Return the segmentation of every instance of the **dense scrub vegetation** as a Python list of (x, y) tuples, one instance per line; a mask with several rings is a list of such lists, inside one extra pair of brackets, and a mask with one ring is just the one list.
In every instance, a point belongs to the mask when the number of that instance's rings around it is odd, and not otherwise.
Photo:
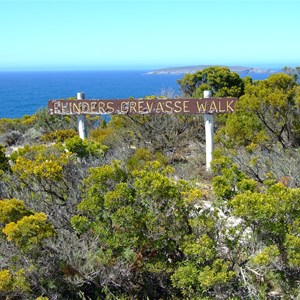
[(201, 96), (203, 89), (212, 89), (215, 96), (235, 96), (240, 98), (235, 113), (216, 117), (216, 144), (212, 172), (205, 172), (203, 116), (173, 115), (113, 116), (109, 123), (97, 118), (88, 118), (89, 138), (83, 141), (76, 134), (76, 117), (49, 116), (46, 110), (18, 119), (0, 119), (0, 240), (0, 299), (236, 299), (296, 299), (300, 294), (300, 152), (300, 89), (296, 69), (285, 68), (283, 73), (271, 75), (268, 79), (254, 82), (249, 78), (243, 79), (226, 68), (214, 67), (184, 77), (179, 83), (185, 96)]

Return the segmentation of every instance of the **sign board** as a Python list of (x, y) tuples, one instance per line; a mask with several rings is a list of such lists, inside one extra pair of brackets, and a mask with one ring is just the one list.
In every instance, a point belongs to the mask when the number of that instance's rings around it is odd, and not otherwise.
[(200, 114), (229, 113), (234, 111), (234, 108), (237, 98), (215, 98), (193, 99), (156, 99), (117, 99), (103, 100), (99, 99), (83, 100), (49, 100), (48, 105), (49, 114), (54, 115), (88, 115), (111, 114)]

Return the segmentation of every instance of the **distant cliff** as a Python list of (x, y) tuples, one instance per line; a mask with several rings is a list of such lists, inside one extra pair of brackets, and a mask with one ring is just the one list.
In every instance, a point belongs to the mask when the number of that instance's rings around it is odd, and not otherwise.
[[(157, 75), (166, 74), (170, 75), (175, 74), (173, 75), (181, 74), (194, 73), (197, 71), (213, 66), (214, 65), (198, 65), (196, 66), (172, 67), (155, 70), (151, 71), (146, 74), (151, 75)], [(277, 70), (271, 69), (265, 69), (248, 67), (238, 66), (225, 66), (227, 67), (232, 71), (237, 73), (246, 75), (257, 74), (268, 73), (272, 74), (277, 72)]]

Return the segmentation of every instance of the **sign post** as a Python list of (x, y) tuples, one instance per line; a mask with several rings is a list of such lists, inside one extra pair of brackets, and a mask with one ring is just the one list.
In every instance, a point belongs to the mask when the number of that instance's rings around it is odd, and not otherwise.
[[(82, 139), (86, 139), (87, 137), (86, 119), (86, 116), (82, 114), (77, 116), (78, 122), (78, 127), (79, 137)], [(85, 94), (81, 92), (80, 92), (78, 93), (77, 94), (77, 100), (84, 100), (85, 98)]]
[[(206, 170), (209, 171), (211, 170), (212, 154), (214, 146), (214, 123), (213, 112), (209, 112), (211, 113), (205, 113), (204, 116), (205, 130), (206, 150)], [(205, 90), (203, 95), (205, 99), (213, 97), (212, 96), (212, 91), (208, 90)]]

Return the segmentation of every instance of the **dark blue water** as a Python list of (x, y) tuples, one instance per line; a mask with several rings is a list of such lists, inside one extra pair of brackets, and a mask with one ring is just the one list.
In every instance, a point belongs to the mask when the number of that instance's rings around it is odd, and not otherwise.
[[(47, 106), (48, 100), (75, 97), (77, 92), (85, 92), (87, 99), (101, 99), (138, 97), (144, 97), (150, 95), (161, 95), (163, 91), (172, 90), (176, 94), (180, 93), (177, 80), (182, 78), (184, 75), (146, 75), (146, 71), (80, 71), (76, 72), (0, 72), (0, 118), (19, 118), (26, 114), (30, 115), (34, 113), (38, 110)], [(254, 79), (262, 79), (268, 76), (265, 74), (258, 74), (260, 78)]]
[(49, 99), (58, 99), (72, 97), (76, 97), (76, 92), (85, 92), (87, 99), (97, 98), (100, 99), (138, 97), (144, 97), (148, 95), (160, 95), (162, 91), (172, 89), (177, 95), (179, 92), (179, 87), (175, 80), (182, 78), (184, 75), (145, 75), (146, 71), (82, 71), (78, 72), (0, 72), (0, 102), (1, 106), (0, 113), (0, 118), (17, 118), (27, 114), (31, 115), (41, 108), (46, 107)]

